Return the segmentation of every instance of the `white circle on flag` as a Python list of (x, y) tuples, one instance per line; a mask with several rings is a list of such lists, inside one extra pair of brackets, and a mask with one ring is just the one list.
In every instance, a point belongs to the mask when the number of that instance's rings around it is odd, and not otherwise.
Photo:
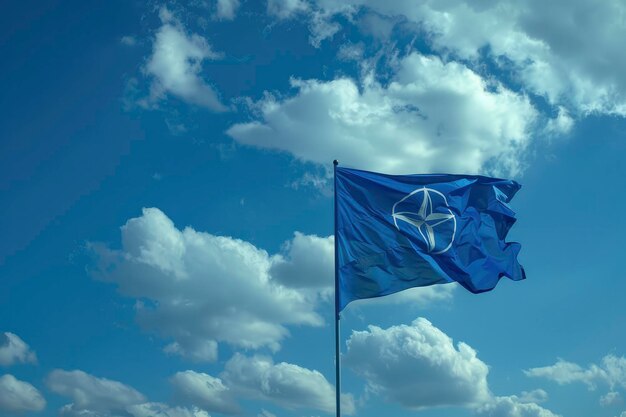
[(452, 246), (456, 233), (456, 218), (452, 211), (449, 207), (445, 195), (438, 191), (424, 186), (413, 191), (394, 204), (392, 208), (392, 216), (396, 227), (401, 230), (400, 224), (417, 231), (423, 242), (427, 253), (440, 254), (447, 252)]

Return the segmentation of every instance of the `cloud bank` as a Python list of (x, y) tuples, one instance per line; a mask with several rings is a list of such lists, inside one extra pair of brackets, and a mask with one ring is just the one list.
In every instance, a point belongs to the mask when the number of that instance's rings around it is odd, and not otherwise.
[[(484, 2), (479, 3), (460, 0), (441, 2), (429, 0), (416, 4), (409, 2), (389, 2), (377, 0), (315, 0), (309, 8), (308, 20), (313, 21), (323, 15), (331, 24), (337, 15), (347, 17), (350, 22), (370, 21), (369, 26), (386, 26), (391, 22), (423, 38), (433, 50), (449, 59), (475, 63), (492, 61), (500, 71), (511, 73), (514, 83), (519, 83), (523, 89), (545, 98), (552, 106), (564, 106), (577, 115), (600, 114), (626, 116), (626, 58), (622, 52), (621, 40), (626, 36), (626, 28), (623, 24), (623, 17), (626, 13), (626, 5), (618, 0), (612, 0), (592, 5), (586, 0), (556, 0), (547, 5), (539, 0)], [(293, 17), (291, 5), (286, 4), (281, 8), (277, 3), (270, 14), (274, 16)], [(375, 34), (388, 32), (381, 29), (368, 31)]]
[(226, 133), (241, 144), (287, 152), (300, 160), (329, 165), (333, 158), (360, 168), (391, 173), (436, 172), (440, 171), (474, 173), (485, 172), (515, 174), (523, 168), (522, 156), (531, 142), (530, 132), (538, 114), (525, 95), (511, 91), (495, 81), (487, 81), (465, 66), (455, 62), (444, 62), (440, 58), (412, 53), (399, 61), (395, 75), (388, 85), (383, 85), (367, 76), (361, 85), (348, 78), (340, 78), (330, 81), (292, 79), (291, 84), (298, 91), (291, 98), (279, 99), (269, 95), (254, 104), (253, 109), (260, 119), (231, 126)]
[[(93, 246), (100, 259), (100, 267), (94, 274), (99, 279), (117, 284), (122, 295), (147, 301), (138, 303), (136, 308), (137, 320), (141, 326), (173, 341), (166, 348), (167, 352), (181, 355), (195, 361), (212, 361), (217, 359), (218, 342), (225, 342), (239, 348), (254, 349), (268, 347), (273, 350), (279, 349), (281, 340), (290, 335), (286, 325), (322, 326), (323, 320), (315, 310), (319, 297), (316, 292), (302, 291), (281, 284), (270, 272), (275, 262), (284, 265), (284, 258), (273, 258), (267, 252), (241, 240), (196, 231), (189, 227), (180, 231), (160, 209), (144, 209), (142, 217), (131, 219), (122, 228), (122, 250), (114, 250)], [(311, 238), (315, 243), (324, 241)], [(313, 249), (312, 256), (318, 254)]]

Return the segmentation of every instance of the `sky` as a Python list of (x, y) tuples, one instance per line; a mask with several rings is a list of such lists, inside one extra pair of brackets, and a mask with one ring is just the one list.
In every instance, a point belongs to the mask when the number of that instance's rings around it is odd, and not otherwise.
[(429, 173), (481, 174), (514, 179), (523, 185), (511, 203), (518, 219), (507, 238), (523, 245), (519, 257), (528, 277), (523, 281), (502, 280), (494, 291), (474, 296), (455, 283), (418, 288), (385, 297), (351, 302), (341, 314), (342, 411), (344, 415), (418, 417), (626, 417), (626, 281), (623, 276), (626, 131), (626, 4), (620, 0), (426, 1), (333, 0), (79, 1), (5, 1), (0, 24), (0, 416), (129, 417), (311, 417), (335, 414), (332, 160), (343, 166), (392, 174)]

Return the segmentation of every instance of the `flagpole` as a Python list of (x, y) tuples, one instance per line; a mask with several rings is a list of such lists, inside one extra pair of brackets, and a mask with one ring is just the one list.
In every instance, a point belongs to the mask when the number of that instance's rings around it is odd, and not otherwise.
[(341, 390), (340, 377), (340, 324), (339, 301), (338, 265), (337, 227), (337, 182), (336, 171), (338, 163), (338, 159), (333, 161), (334, 175), (334, 251), (335, 285), (335, 351), (336, 401), (336, 417), (341, 417), (340, 404), (340, 394)]

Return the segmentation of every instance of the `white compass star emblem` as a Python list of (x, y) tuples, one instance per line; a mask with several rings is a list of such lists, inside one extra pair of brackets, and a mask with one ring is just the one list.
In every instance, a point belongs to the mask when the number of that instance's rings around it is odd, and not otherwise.
[[(449, 250), (453, 243), (456, 231), (456, 219), (449, 207), (445, 196), (440, 192), (430, 188), (423, 187), (415, 190), (394, 204), (392, 211), (395, 226), (400, 230), (398, 220), (414, 226), (416, 228), (424, 242), (428, 253), (439, 254), (443, 253)], [(410, 208), (420, 206), (416, 212)], [(433, 197), (435, 197), (436, 203), (433, 205)]]

